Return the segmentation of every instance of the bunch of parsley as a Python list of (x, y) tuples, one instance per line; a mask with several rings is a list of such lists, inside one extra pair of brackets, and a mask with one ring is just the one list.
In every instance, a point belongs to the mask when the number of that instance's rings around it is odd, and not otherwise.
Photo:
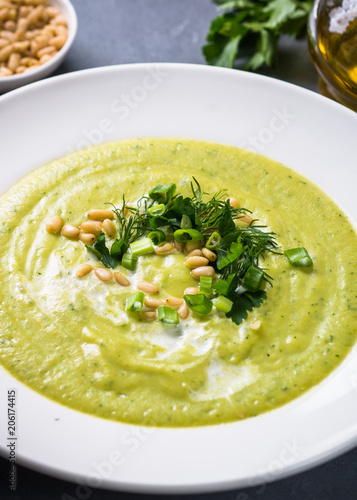
[(276, 61), (277, 53), (277, 44), (281, 35), (285, 34), (297, 38), (305, 33), (307, 21), (312, 5), (312, 0), (213, 0), (219, 7), (224, 13), (212, 21), (207, 38), (207, 44), (203, 48), (203, 53), (208, 63), (212, 65), (228, 67), (233, 67), (236, 60), (238, 66), (244, 69), (254, 71), (263, 65), (273, 66)]

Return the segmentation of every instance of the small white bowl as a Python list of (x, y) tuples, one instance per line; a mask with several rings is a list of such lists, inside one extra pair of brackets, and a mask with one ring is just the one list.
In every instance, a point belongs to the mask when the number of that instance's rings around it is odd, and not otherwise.
[(27, 84), (41, 79), (53, 73), (62, 62), (66, 56), (75, 38), (77, 30), (77, 18), (76, 13), (70, 1), (68, 0), (49, 0), (49, 5), (56, 7), (62, 15), (64, 15), (68, 23), (68, 37), (66, 43), (56, 55), (48, 61), (41, 65), (27, 72), (16, 75), (0, 77), (0, 94), (9, 91)]

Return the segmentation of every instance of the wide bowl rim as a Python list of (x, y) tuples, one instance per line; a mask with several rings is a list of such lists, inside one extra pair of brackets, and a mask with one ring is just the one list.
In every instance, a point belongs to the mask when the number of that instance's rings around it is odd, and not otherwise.
[[(207, 75), (230, 75), (234, 78), (242, 79), (244, 83), (257, 82), (261, 85), (269, 84), (278, 90), (285, 89), (295, 95), (307, 96), (323, 106), (356, 123), (357, 115), (352, 111), (338, 104), (310, 91), (291, 84), (260, 75), (254, 75), (223, 68), (215, 68), (191, 64), (173, 63), (140, 63), (135, 64), (108, 66), (83, 70), (68, 74), (52, 77), (12, 91), (0, 98), (0, 108), (28, 95), (46, 86), (55, 91), (58, 85), (94, 78), (98, 76), (104, 78), (109, 75), (123, 75), (127, 73), (145, 71), (155, 66), (194, 77), (196, 72)], [(183, 484), (138, 484), (122, 481), (119, 486), (117, 481), (106, 480), (102, 484), (108, 488), (115, 489), (119, 488), (131, 491), (162, 493), (172, 493), (205, 492), (258, 484), (267, 479), (262, 475), (256, 474), (256, 476), (247, 478), (243, 481), (218, 481), (210, 478), (205, 484), (195, 484), (191, 483)], [(330, 446), (328, 454), (323, 450), (315, 454), (313, 460), (309, 459), (286, 467), (271, 480), (279, 479), (302, 471), (322, 463), (354, 447), (357, 443), (357, 431), (350, 435), (343, 435), (339, 441)], [(32, 468), (74, 481), (75, 477), (71, 471), (59, 471), (36, 461), (32, 458), (19, 456), (19, 462)], [(196, 429), (167, 429), (158, 431), (164, 433), (188, 434), (196, 432)], [(227, 428), (236, 426), (236, 422), (231, 424), (222, 424)], [(6, 449), (0, 446), (0, 453), (5, 454)], [(95, 420), (95, 417), (86, 416), (86, 418)], [(205, 428), (200, 428), (203, 435)], [(352, 352), (347, 358), (352, 358)], [(295, 404), (294, 400), (291, 405)]]

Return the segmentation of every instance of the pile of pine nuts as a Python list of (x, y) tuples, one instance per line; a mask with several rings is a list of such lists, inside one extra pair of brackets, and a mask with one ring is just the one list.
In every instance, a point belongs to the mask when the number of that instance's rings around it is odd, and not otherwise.
[(49, 6), (47, 0), (0, 0), (0, 76), (10, 76), (23, 73), (45, 63), (57, 54), (67, 41), (68, 35), (68, 27), (67, 20), (55, 7)]

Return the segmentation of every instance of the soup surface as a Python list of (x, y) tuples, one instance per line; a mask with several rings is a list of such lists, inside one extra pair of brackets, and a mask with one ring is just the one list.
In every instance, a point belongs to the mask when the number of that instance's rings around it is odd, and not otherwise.
[[(350, 222), (334, 203), (315, 185), (281, 164), (254, 153), (223, 145), (189, 140), (159, 139), (140, 139), (105, 144), (69, 155), (31, 173), (0, 199), (0, 363), (14, 376), (43, 395), (69, 407), (101, 417), (134, 424), (174, 427), (208, 425), (247, 418), (275, 408), (299, 396), (329, 374), (349, 352), (357, 336), (357, 236)], [(206, 193), (212, 194), (225, 189), (275, 234), (281, 249), (305, 246), (313, 260), (313, 267), (293, 268), (283, 254), (267, 254), (264, 264), (273, 280), (273, 287), (265, 283), (267, 298), (239, 325), (216, 311), (203, 316), (194, 312), (177, 326), (166, 325), (158, 321), (145, 321), (139, 313), (125, 311), (126, 300), (135, 290), (139, 280), (155, 283), (161, 290), (155, 298), (182, 297), (186, 287), (198, 285), (184, 265), (185, 255), (176, 251), (166, 255), (143, 255), (135, 272), (117, 267), (132, 283), (124, 288), (113, 280), (106, 284), (91, 273), (79, 279), (75, 274), (82, 264), (104, 267), (86, 248), (82, 242), (46, 232), (46, 222), (57, 216), (79, 227), (89, 210), (109, 208), (106, 202), (121, 205), (123, 193), (129, 205), (158, 184), (176, 183), (178, 191), (188, 196), (193, 175)], [(257, 330), (249, 327), (258, 320), (261, 324)]]

